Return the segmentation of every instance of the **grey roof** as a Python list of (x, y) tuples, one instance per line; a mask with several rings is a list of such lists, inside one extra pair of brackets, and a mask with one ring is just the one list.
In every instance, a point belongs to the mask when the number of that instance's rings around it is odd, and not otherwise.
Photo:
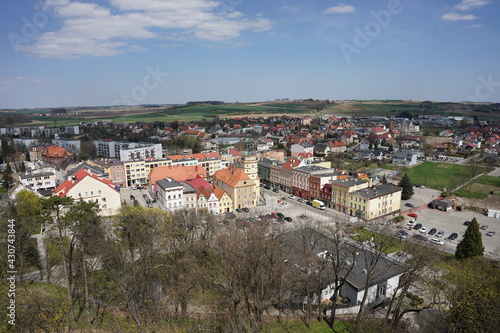
[(367, 183), (367, 181), (357, 178), (350, 178), (352, 179), (343, 180), (345, 179), (335, 180), (331, 183), (337, 185), (339, 185), (345, 187), (350, 187), (356, 185), (362, 184), (363, 183)]
[(90, 165), (84, 162), (83, 162), (77, 166), (67, 174), (67, 178), (69, 178), (81, 169), (90, 170), (90, 171), (98, 176), (108, 176), (108, 174), (101, 168), (96, 166)]
[(42, 173), (29, 174), (23, 175), (19, 178), (24, 179), (37, 177), (46, 176), (54, 175), (54, 173), (52, 172), (44, 172)]
[(168, 189), (172, 188), (183, 187), (180, 183), (175, 180), (171, 178), (167, 178), (165, 179), (159, 180), (155, 183), (159, 186), (164, 189)]
[(387, 184), (380, 184), (375, 186), (374, 186), (352, 192), (351, 194), (357, 194), (362, 196), (368, 199), (371, 199), (400, 191), (401, 191), (401, 188), (399, 187)]
[(302, 146), (306, 148), (313, 147), (314, 147), (314, 145), (308, 142), (304, 142), (300, 144)]
[(315, 165), (311, 165), (309, 166), (305, 166), (293, 168), (293, 170), (310, 173), (319, 171), (323, 171), (332, 170), (327, 168)]
[(418, 152), (417, 150), (407, 149), (402, 149), (397, 151), (396, 150), (393, 154), (393, 157), (402, 158), (406, 158), (410, 155), (418, 154)]
[(189, 184), (185, 182), (180, 183), (182, 184), (183, 188), (183, 193), (196, 193), (196, 189)]
[[(312, 261), (311, 254), (316, 255), (314, 259), (319, 261), (317, 254), (327, 251), (335, 256), (337, 249), (330, 235), (309, 227), (300, 227), (302, 228), (293, 229), (284, 233), (285, 241), (285, 246), (289, 247), (288, 255), (287, 259), (289, 263), (298, 267), (303, 267), (308, 265)], [(352, 266), (348, 267), (353, 269), (346, 279), (348, 284), (358, 291), (365, 290), (366, 274), (362, 271), (368, 268), (367, 264), (377, 253), (369, 249), (364, 248), (352, 241), (345, 239), (338, 247), (339, 257), (350, 262)], [(369, 286), (376, 285), (402, 273), (405, 268), (389, 257), (382, 255), (373, 271)], [(333, 272), (329, 272), (328, 269), (324, 270), (326, 276), (324, 288), (333, 281)], [(304, 244), (307, 248), (308, 254), (304, 254)]]

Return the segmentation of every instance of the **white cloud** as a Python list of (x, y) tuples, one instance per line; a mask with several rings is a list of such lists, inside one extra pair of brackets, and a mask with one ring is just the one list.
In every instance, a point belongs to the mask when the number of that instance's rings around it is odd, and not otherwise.
[(280, 11), (297, 12), (296, 11), (300, 8), (296, 6), (295, 7), (293, 6), (283, 6), (280, 9)]
[(326, 14), (343, 14), (350, 13), (355, 11), (355, 7), (351, 5), (348, 5), (343, 3), (336, 6), (330, 7), (326, 9), (323, 13)]
[(469, 26), (466, 28), (472, 29), (476, 29), (481, 28), (485, 25), (481, 24), (474, 24)]
[(473, 8), (480, 7), (490, 4), (492, 2), (489, 0), (463, 0), (457, 5), (453, 7), (456, 9), (462, 11), (466, 11)]
[(205, 0), (110, 0), (111, 5), (115, 8), (107, 8), (94, 3), (64, 0), (46, 0), (44, 7), (53, 11), (62, 22), (61, 27), (57, 30), (44, 33), (37, 37), (32, 45), (22, 48), (26, 51), (40, 57), (73, 58), (83, 56), (111, 56), (130, 51), (141, 51), (146, 48), (142, 45), (138, 45), (138, 41), (153, 40), (166, 40), (225, 42), (238, 37), (245, 31), (263, 32), (272, 29), (273, 23), (268, 19), (262, 17), (248, 18), (243, 13), (225, 8), (221, 8), (220, 2)]
[(456, 21), (467, 21), (476, 20), (478, 17), (474, 15), (470, 14), (464, 15), (466, 14), (453, 13), (452, 11), (451, 13), (447, 13), (442, 15), (441, 18), (447, 21), (453, 22)]

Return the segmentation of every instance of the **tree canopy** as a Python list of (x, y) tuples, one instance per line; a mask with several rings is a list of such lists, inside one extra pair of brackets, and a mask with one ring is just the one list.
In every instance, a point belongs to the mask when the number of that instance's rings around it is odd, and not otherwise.
[(484, 249), (482, 241), (481, 234), (479, 230), (479, 225), (477, 222), (476, 218), (473, 218), (471, 222), (465, 232), (463, 239), (458, 243), (455, 254), (456, 259), (460, 260), (483, 255)]
[(402, 188), (402, 200), (409, 200), (413, 195), (414, 194), (413, 185), (408, 175), (405, 173), (402, 177), (401, 182), (397, 185)]

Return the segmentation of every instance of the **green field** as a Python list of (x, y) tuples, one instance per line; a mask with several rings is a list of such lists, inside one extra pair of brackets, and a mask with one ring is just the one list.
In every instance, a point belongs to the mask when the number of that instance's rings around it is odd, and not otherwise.
[[(449, 190), (455, 188), (469, 180), (472, 174), (471, 166), (463, 165), (443, 163), (424, 162), (408, 170), (407, 173), (413, 183), (422, 184), (428, 187), (440, 190), (446, 188)], [(488, 169), (484, 167), (480, 167), (476, 170), (476, 174), (484, 172)]]
[(492, 199), (496, 200), (500, 195), (500, 177), (489, 176), (487, 175), (483, 175), (475, 179), (473, 183), (462, 188), (455, 192), (455, 195), (462, 197), (480, 199), (486, 199), (492, 191), (494, 193)]

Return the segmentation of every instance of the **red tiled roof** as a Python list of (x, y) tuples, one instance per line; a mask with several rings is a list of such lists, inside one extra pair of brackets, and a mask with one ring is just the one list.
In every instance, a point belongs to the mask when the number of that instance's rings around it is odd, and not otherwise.
[(234, 188), (240, 180), (251, 180), (247, 174), (241, 169), (237, 168), (233, 166), (229, 166), (229, 167), (225, 169), (219, 170), (213, 175), (213, 177)]
[(116, 191), (115, 184), (110, 180), (106, 178), (100, 177), (92, 173), (87, 171), (84, 169), (80, 169), (71, 177), (57, 187), (54, 191), (58, 196), (62, 197), (66, 195), (71, 189), (87, 177), (90, 177), (97, 180), (111, 188)]
[(194, 166), (168, 165), (166, 166), (162, 166), (156, 167), (151, 170), (149, 174), (149, 181), (150, 185), (156, 183), (156, 181), (169, 177), (179, 182), (185, 181), (191, 179), (195, 179), (198, 175), (204, 178), (207, 178), (207, 173), (204, 167), (198, 165)]

